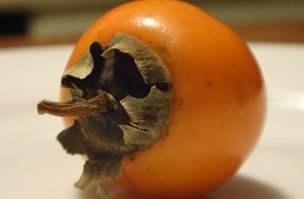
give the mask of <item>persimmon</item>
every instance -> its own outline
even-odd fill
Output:
[[[84,168],[84,173],[76,185],[82,189],[92,182],[103,182],[109,179],[114,179],[123,186],[144,195],[159,198],[190,198],[209,192],[224,183],[235,174],[255,146],[263,127],[266,106],[264,82],[259,68],[245,41],[238,36],[233,30],[201,9],[181,1],[146,0],[127,3],[117,7],[100,17],[83,35],[77,43],[68,62],[62,81],[61,103],[43,102],[38,105],[39,113],[49,113],[62,116],[74,116],[65,118],[67,129],[62,132],[58,138],[68,152],[75,154],[85,154],[89,157]]]

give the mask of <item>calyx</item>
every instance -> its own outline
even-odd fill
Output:
[[[78,60],[76,64],[66,70],[62,78],[61,85],[69,90],[69,101],[60,103],[43,101],[38,104],[38,110],[40,114],[46,113],[61,116],[78,116],[72,126],[62,131],[57,138],[67,152],[71,154],[85,154],[88,158],[84,166],[83,174],[74,186],[83,189],[94,181],[100,186],[105,180],[118,178],[122,159],[126,156],[131,156],[138,151],[145,150],[158,140],[166,131],[166,125],[170,119],[172,96],[172,82],[170,74],[163,61],[142,42],[134,36],[122,33],[117,33],[106,47],[97,42],[90,44],[88,52]],[[100,198],[109,198],[100,188],[102,194],[98,194]]]

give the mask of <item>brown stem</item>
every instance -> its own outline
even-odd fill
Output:
[[[89,99],[80,99],[74,102],[54,102],[46,100],[41,101],[37,106],[38,112],[40,114],[49,114],[57,116],[88,116],[97,115],[108,110],[117,108],[116,107],[117,103],[113,96],[107,92],[101,91],[94,97]]]

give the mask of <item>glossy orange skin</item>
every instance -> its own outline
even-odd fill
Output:
[[[255,145],[259,137],[263,125],[265,114],[265,88],[260,71],[245,42],[229,28],[200,9],[186,3],[178,1],[147,0],[133,2],[122,5],[112,10],[97,20],[84,34],[76,45],[68,63],[68,67],[74,64],[86,51],[91,42],[96,41],[107,44],[114,35],[119,32],[127,33],[137,37],[161,57],[171,73],[173,81],[174,97],[170,121],[166,129],[166,136],[147,150],[135,154],[133,158],[125,157],[122,164],[119,182],[123,185],[140,193],[158,198],[190,198],[212,190],[233,176]]]

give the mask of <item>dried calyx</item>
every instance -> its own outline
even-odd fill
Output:
[[[83,174],[75,185],[79,188],[84,188],[94,181],[98,184],[109,179],[118,178],[121,162],[124,156],[131,156],[136,152],[146,149],[158,140],[165,131],[165,127],[170,117],[172,96],[172,85],[170,73],[159,57],[136,38],[130,35],[119,33],[113,37],[108,46],[102,46],[98,41],[91,44],[87,53],[73,66],[66,70],[62,78],[62,86],[69,89],[69,101],[60,103],[47,101],[43,101],[38,104],[38,110],[40,114],[46,113],[61,116],[78,116],[71,127],[64,130],[58,135],[58,139],[67,152],[73,154],[85,154],[88,158],[84,166]],[[101,198],[107,198],[106,194],[99,194]]]

